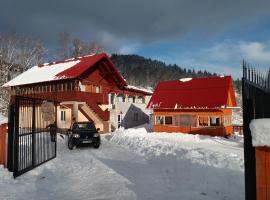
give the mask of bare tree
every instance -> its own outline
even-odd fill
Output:
[[[58,55],[60,59],[66,59],[70,57],[71,57],[70,41],[71,43],[70,34],[67,32],[62,32],[59,34],[58,45],[59,43]]]
[[[0,84],[2,85],[19,74],[30,68],[30,67],[38,64],[42,62],[44,58],[46,51],[43,45],[40,41],[29,38],[24,37],[20,37],[14,34],[0,34],[0,75],[1,79],[0,80]],[[0,112],[6,115],[8,105],[9,97],[6,90],[0,90]]]
[[[79,39],[78,38],[73,40],[73,45],[74,49],[72,54],[74,58],[75,57],[78,57],[83,55],[83,50],[84,46],[83,42]]]

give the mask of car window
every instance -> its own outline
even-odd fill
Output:
[[[73,129],[85,129],[93,131],[96,131],[96,128],[94,124],[92,123],[76,123],[73,125]]]

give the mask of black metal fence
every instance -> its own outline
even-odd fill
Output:
[[[270,81],[269,72],[264,74],[255,69],[254,67],[244,61],[243,62],[243,76],[242,81],[243,115],[243,120],[244,142],[244,147],[245,169],[245,192],[246,200],[252,200],[256,199],[256,168],[255,149],[252,144],[251,132],[249,128],[249,124],[252,119],[265,118],[270,118]]]
[[[14,178],[56,157],[56,149],[57,145],[55,137],[56,135],[56,126],[55,119],[57,119],[56,104],[55,102],[48,103],[44,100],[15,96],[15,104],[10,106],[9,123],[9,138],[8,145],[9,143],[8,152],[8,166],[9,170],[14,172]],[[45,105],[46,103],[47,107]]]

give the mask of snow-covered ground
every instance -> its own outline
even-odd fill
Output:
[[[58,153],[57,158],[21,176],[14,180],[11,173],[0,167],[0,198],[4,200],[19,199],[57,199],[73,200],[80,199],[151,199],[159,200],[168,199],[181,199],[185,200],[204,199],[214,200],[221,199],[244,199],[243,139],[240,135],[229,139],[214,137],[180,134],[158,133],[148,133],[143,127],[135,129],[119,130],[114,133],[103,136],[100,149],[86,148],[78,148],[70,152],[66,146],[66,140],[58,136]]]

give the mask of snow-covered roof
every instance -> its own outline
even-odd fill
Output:
[[[114,73],[113,76],[117,77],[117,79],[122,86],[126,86],[127,84],[125,80],[118,70],[114,65],[110,59],[105,53],[100,53],[102,54],[89,55],[81,57],[73,58],[62,61],[47,63],[41,65],[35,66],[26,71],[10,81],[4,84],[3,87],[17,86],[22,85],[45,82],[56,80],[74,78],[78,77],[90,68],[100,61],[106,61],[107,65],[111,68]]]
[[[0,125],[7,123],[8,123],[8,118],[3,116],[3,115],[0,114]]]
[[[150,95],[154,93],[153,92],[152,90],[140,87],[129,85],[128,85],[124,88],[131,90],[141,92],[146,93]]]
[[[265,146],[270,147],[270,118],[263,118],[261,119],[256,119],[252,120],[250,124],[249,125],[251,131],[252,139],[252,143],[254,147],[258,147],[261,146],[261,147]]]
[[[3,87],[15,86],[29,84],[42,82],[53,81],[51,80],[62,79],[57,77],[58,74],[71,67],[72,67],[80,62],[80,60],[75,60],[77,61],[70,61],[62,63],[52,64],[47,64],[47,63],[42,66],[35,66],[26,71],[3,85]]]

